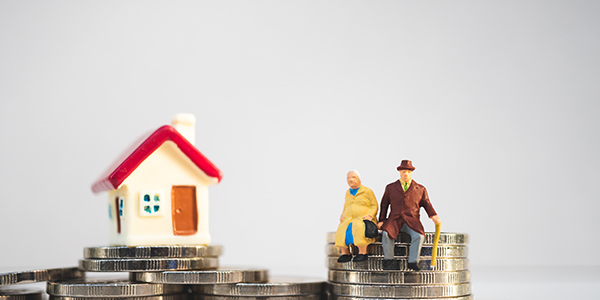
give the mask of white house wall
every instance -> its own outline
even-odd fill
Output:
[[[126,210],[121,222],[121,234],[117,234],[115,216],[111,222],[111,244],[134,246],[138,245],[209,244],[210,238],[208,227],[208,185],[215,183],[214,179],[209,177],[192,163],[190,159],[181,152],[174,142],[167,141],[145,160],[120,186],[127,186]],[[196,234],[185,236],[174,236],[173,230],[171,190],[174,185],[187,185],[196,187],[196,196],[198,212],[198,230]],[[158,191],[162,192],[161,207],[162,215],[156,216],[140,216],[140,195],[141,191]],[[115,194],[113,190],[109,194],[109,200],[114,202]]]
[[[116,190],[112,190],[108,192],[108,204],[109,210],[108,212],[110,221],[109,223],[109,227],[111,239],[112,241],[112,235],[117,232],[117,214],[118,212],[115,205],[115,198],[118,193],[118,191]]]
[[[119,211],[115,199],[121,197],[125,199],[129,198],[128,193],[128,189],[126,185],[122,185],[116,190],[112,190],[108,192],[108,199],[110,220],[109,224],[110,236],[111,242],[114,238],[113,235],[116,235],[118,230],[117,220]],[[127,231],[123,224],[123,220],[121,220],[121,235],[126,235]],[[124,207],[125,212],[128,212],[130,210],[126,207]],[[125,202],[125,206],[129,203]],[[128,217],[126,213],[124,217]]]

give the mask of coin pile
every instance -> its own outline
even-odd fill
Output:
[[[192,288],[193,299],[202,300],[252,300],[272,298],[274,300],[302,300],[323,300],[326,298],[325,287],[325,282],[317,279],[295,278],[275,277],[264,283],[248,283],[228,284],[206,285],[197,285]]]
[[[229,268],[219,267],[218,258],[222,252],[222,246],[211,246],[181,245],[180,246],[92,247],[84,249],[84,259],[79,261],[79,267],[3,273],[0,271],[0,300],[40,300],[46,298],[46,293],[37,290],[8,288],[3,286],[33,282],[47,282],[46,292],[51,300],[82,300],[86,299],[97,300],[120,299],[153,300],[206,299],[250,300],[259,298],[288,299],[324,299],[325,291],[325,281],[294,278],[269,278],[267,269],[255,268]],[[109,274],[99,278],[90,278],[91,272],[98,274]]]
[[[0,270],[0,300],[40,300],[44,298],[45,294],[43,290],[29,287],[25,288],[14,288],[13,285],[19,285],[31,283],[45,282],[51,280],[59,280],[74,279],[83,277],[84,273],[79,270],[75,267],[69,268],[54,268],[27,270],[11,270],[7,272],[3,270]]]
[[[32,289],[19,289],[2,287],[0,290],[0,300],[39,300],[43,299],[43,291]]]
[[[130,247],[120,246],[98,247],[84,248],[84,259],[79,261],[80,270],[96,272],[146,272],[174,270],[198,270],[213,269],[218,267],[218,258],[222,252],[222,246],[184,245],[178,246],[144,246]]]
[[[162,299],[169,300],[188,299],[190,286],[196,285],[227,284],[243,282],[265,282],[268,278],[268,272],[263,269],[237,268],[219,268],[218,258],[222,253],[222,247],[218,246],[186,245],[176,246],[149,246],[127,247],[122,246],[96,247],[84,248],[84,259],[79,261],[79,269],[89,272],[129,272],[129,279],[84,279],[61,281],[49,281],[47,288],[50,299],[59,300],[81,300],[86,299],[103,300],[109,298],[134,298],[140,300],[157,300]]]
[[[438,245],[435,267],[430,270],[434,233],[426,233],[419,263],[420,271],[413,271],[407,267],[407,260],[410,237],[406,234],[402,233],[395,245],[395,260],[399,260],[399,270],[383,270],[383,250],[380,238],[374,243],[368,246],[369,257],[367,261],[338,263],[337,258],[342,254],[340,249],[334,245],[335,241],[335,232],[327,234],[327,260],[329,271],[327,289],[329,299],[336,300],[365,299],[375,298],[380,299],[433,299],[442,298],[446,300],[454,299],[459,300],[472,300],[468,256],[468,235],[457,233],[441,233]],[[356,255],[359,249],[352,247],[351,252]]]
[[[171,285],[133,282],[129,280],[107,279],[86,279],[71,280],[65,281],[48,282],[47,287],[47,292],[50,296],[50,299],[61,300],[95,299],[95,300],[111,298],[131,298],[148,300],[169,299],[177,300],[187,298],[187,292],[183,285]]]

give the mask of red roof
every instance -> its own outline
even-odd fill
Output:
[[[220,182],[222,178],[222,172],[211,162],[193,145],[179,133],[176,129],[168,125],[166,125],[159,128],[148,136],[143,138],[125,153],[125,155],[111,166],[103,176],[92,185],[92,192],[98,193],[103,191],[117,189],[128,176],[149,156],[164,143],[167,141],[173,141],[181,151],[199,168],[206,174],[211,177],[215,178]]]

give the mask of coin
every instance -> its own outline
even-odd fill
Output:
[[[180,271],[146,272],[136,273],[132,273],[132,279],[137,281],[170,284],[221,284],[230,283],[253,282],[264,282],[268,280],[268,271],[264,269],[238,268],[221,268],[216,270],[202,270]]]
[[[333,300],[365,300],[365,298],[363,297],[348,296],[338,295],[334,295],[330,294],[328,295],[328,299]],[[449,297],[441,299],[439,298],[421,298],[418,300],[473,300],[473,299],[472,295],[466,295],[468,296],[453,297]],[[389,300],[389,298],[368,298],[368,300]],[[411,299],[413,298],[396,298],[393,300],[406,300]]]
[[[352,271],[329,270],[329,281],[341,283],[364,284],[394,284],[399,285],[403,284],[407,285],[414,284],[424,285],[441,284],[451,284],[466,283],[470,281],[470,271],[456,271],[444,272],[438,271],[410,272],[398,272]]]
[[[77,267],[71,267],[67,268],[38,269],[21,271],[0,272],[0,286],[19,284],[23,283],[42,282],[50,280],[58,280],[80,278],[84,276],[84,273],[80,271]]]
[[[193,295],[190,299],[199,300],[327,300],[327,294],[307,294],[305,295],[278,296],[229,296],[207,295]]]
[[[222,246],[188,245],[179,245],[177,246],[140,246],[132,247],[118,246],[96,247],[90,247],[84,248],[84,258],[89,259],[131,258],[189,258],[193,257],[218,256],[222,255]]]
[[[188,294],[174,294],[170,295],[149,296],[141,297],[98,297],[94,296],[84,297],[78,297],[58,296],[54,296],[50,295],[48,300],[87,300],[91,299],[96,300],[113,300],[117,299],[140,300],[187,300],[189,296]]]
[[[0,300],[42,300],[45,293],[42,290],[36,289],[12,288],[2,287],[0,289]]]
[[[325,281],[317,279],[303,278],[276,277],[271,279],[265,283],[248,283],[226,284],[204,285],[198,285],[192,286],[192,291],[198,294],[228,296],[246,296],[255,297],[288,296],[312,294],[322,294],[325,290]]]
[[[447,257],[468,257],[468,247],[463,245],[445,245],[438,247],[437,256],[438,258]],[[373,243],[367,247],[367,251],[371,257],[383,257],[383,248],[381,243]],[[394,256],[399,257],[408,257],[408,245],[400,245],[396,244],[394,250]],[[342,255],[341,249],[329,243],[326,250],[328,256],[333,256],[337,257]],[[421,257],[431,257],[433,246],[423,246],[421,250]],[[358,254],[358,248],[353,246],[349,248],[354,255]]]
[[[440,235],[438,245],[464,245],[468,244],[469,240],[469,235],[462,233],[457,233],[441,232]],[[400,239],[396,241],[396,244],[410,244],[410,236],[405,233],[400,233]],[[431,232],[426,232],[425,235],[424,245],[432,245],[433,243],[435,233]],[[327,243],[334,244],[336,237],[336,232],[329,232],[326,237]],[[379,235],[376,240],[376,242],[381,242],[381,235]]]
[[[154,283],[142,283],[119,279],[115,280],[97,279],[73,279],[75,280],[61,281],[54,282],[50,280],[47,284],[47,293],[54,296],[81,297],[133,297],[152,296],[181,293],[185,290],[183,285],[169,285]]]
[[[327,257],[328,269],[339,270],[362,271],[387,271],[392,272],[397,270],[384,270],[382,265],[383,259],[374,257],[370,257],[366,262],[352,262],[338,263],[336,257]],[[436,259],[436,264],[433,271],[455,271],[468,270],[469,262],[467,258],[443,258],[439,259]],[[419,261],[419,267],[423,270],[430,270],[430,260],[423,259]],[[400,258],[395,260],[399,261],[400,269],[397,271],[408,271],[407,264],[407,259]]]
[[[197,258],[171,258],[149,259],[85,259],[79,261],[79,268],[85,271],[108,272],[132,272],[155,271],[178,270],[187,270],[210,269],[218,268],[218,257],[199,257]]]
[[[348,284],[334,283],[328,282],[328,290],[330,294],[374,298],[422,298],[445,297],[455,297],[469,295],[471,294],[471,288],[470,283],[466,283],[449,285],[420,285],[416,286],[402,285],[370,285]]]

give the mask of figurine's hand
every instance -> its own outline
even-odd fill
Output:
[[[379,222],[377,225],[378,229],[380,229],[380,231],[383,224],[383,222]]]
[[[367,216],[363,216],[362,219],[364,220],[368,220],[372,221],[374,219],[369,215],[365,215]]]
[[[341,215],[339,220],[341,224],[343,221],[344,217],[345,216]]]
[[[431,217],[431,220],[436,224],[440,224],[441,222],[441,221],[438,215],[434,215],[436,216]]]

